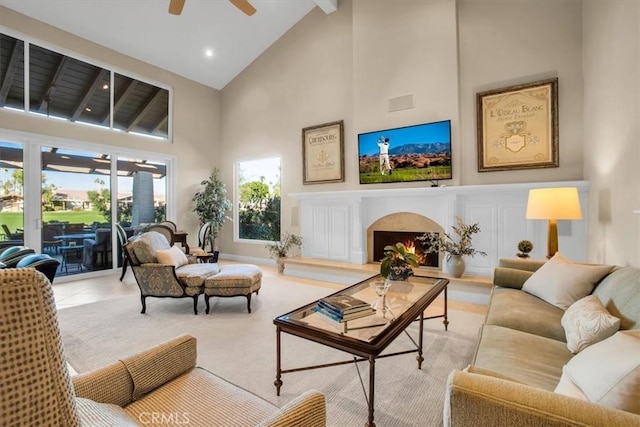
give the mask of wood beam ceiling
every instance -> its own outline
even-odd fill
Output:
[[[86,107],[89,101],[96,91],[100,88],[106,73],[109,71],[103,69],[99,69],[94,78],[91,84],[86,88],[82,98],[81,98],[74,111],[70,119],[72,121],[76,121],[80,115]]]
[[[131,121],[128,125],[126,131],[129,132],[135,127],[148,111],[152,108],[154,103],[159,99],[162,94],[162,90],[156,87],[150,96],[146,100],[146,101],[141,107],[134,115]]]
[[[15,73],[19,64],[22,59],[23,61],[24,44],[22,41],[16,40],[6,72],[0,88],[0,106],[4,106],[6,102],[7,97],[12,84]]]
[[[63,75],[66,68],[69,63],[69,59],[67,56],[63,56],[56,70],[51,79],[46,91],[45,92],[40,101],[38,111],[44,112],[46,106],[48,111],[48,105],[51,100],[51,98],[55,91],[56,86]]]

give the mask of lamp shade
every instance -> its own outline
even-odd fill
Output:
[[[577,188],[570,187],[566,188],[549,188],[531,189],[529,192],[526,215],[526,219],[551,219],[555,220],[578,219],[582,218],[580,203]]]

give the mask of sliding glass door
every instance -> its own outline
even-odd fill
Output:
[[[28,137],[21,134],[12,139],[8,132],[3,132],[0,142],[0,248],[17,245],[25,245],[60,260],[56,277],[77,275],[111,270],[122,266],[122,238],[117,233],[122,227],[129,238],[145,224],[173,218],[175,211],[167,212],[167,200],[170,196],[168,184],[173,160],[170,156],[160,157],[152,153],[139,152],[123,154],[110,147],[69,141],[52,141],[41,136]]]
[[[23,162],[23,148],[21,144],[0,141],[0,251],[9,246],[20,245],[24,245],[24,208],[23,189],[24,185]]]
[[[59,259],[61,263],[57,275],[66,275],[112,268],[111,183],[111,164],[110,155],[105,153],[79,151],[44,145],[41,149],[42,184],[41,194],[42,200],[42,222],[41,235],[42,251]]]

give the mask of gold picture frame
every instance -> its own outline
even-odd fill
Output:
[[[525,169],[559,167],[558,116],[558,78],[544,80],[477,93],[477,122],[478,172]]]
[[[309,127],[302,128],[303,155],[303,184],[309,184],[340,182],[344,182],[344,158],[343,121],[342,120]]]

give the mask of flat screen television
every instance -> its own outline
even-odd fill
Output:
[[[440,121],[358,134],[359,176],[360,184],[386,183],[393,182],[430,181],[435,182],[439,180],[452,179],[451,152],[451,120]]]

